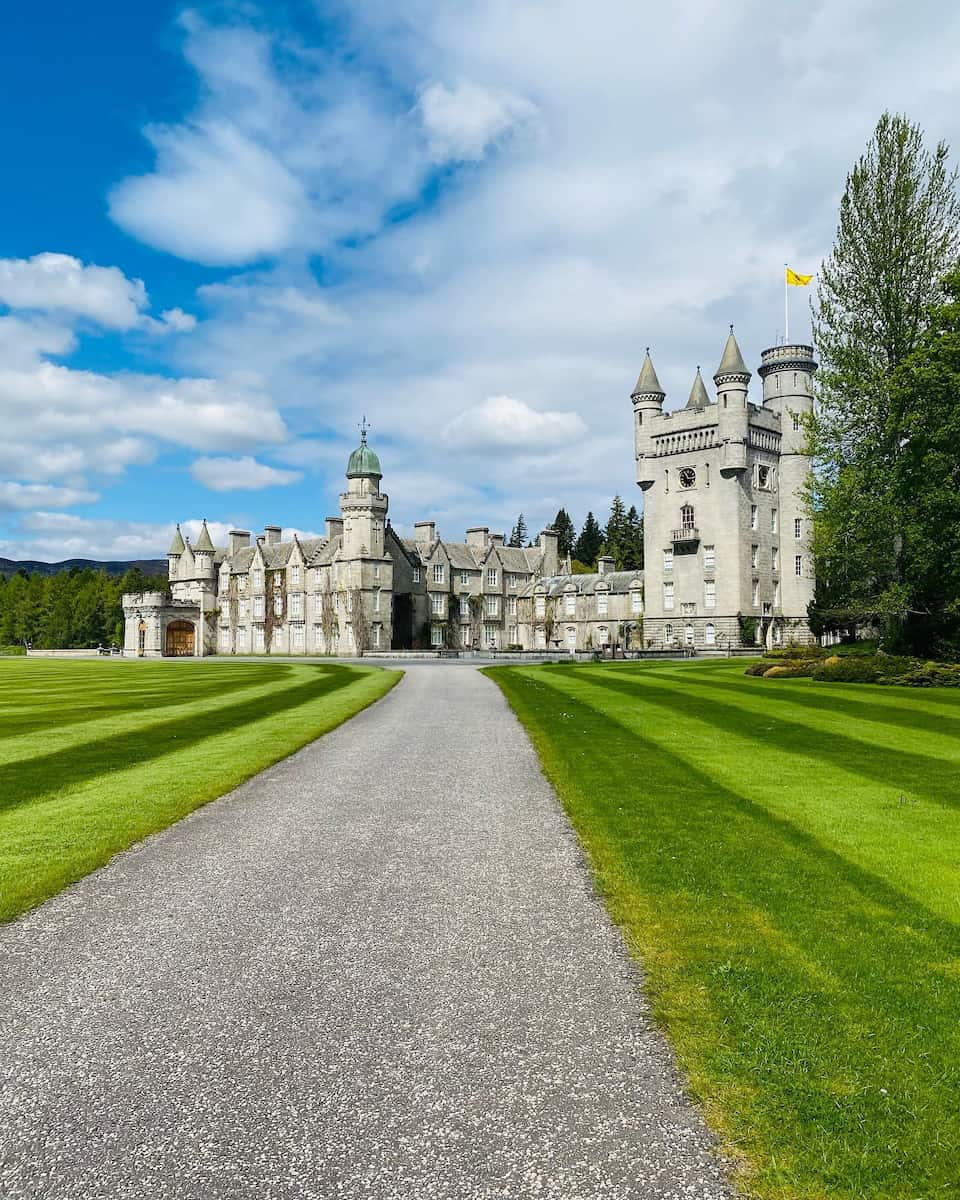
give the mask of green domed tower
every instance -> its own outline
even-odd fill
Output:
[[[380,492],[381,468],[379,458],[367,443],[367,425],[365,417],[360,424],[361,443],[350,455],[346,469],[347,491],[339,497],[343,527],[339,556],[339,585],[348,589],[351,595],[361,597],[367,649],[386,649],[390,647],[392,634],[393,559],[385,552],[385,531],[389,497]],[[351,614],[346,632],[356,652],[362,652]]]

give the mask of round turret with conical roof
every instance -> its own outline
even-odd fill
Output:
[[[708,406],[710,402],[709,397],[704,384],[699,365],[696,374],[686,406],[687,409],[702,409]]]

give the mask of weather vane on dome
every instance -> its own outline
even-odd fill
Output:
[[[363,414],[359,426],[362,442],[365,446],[366,442],[367,432],[370,427],[364,414]]]

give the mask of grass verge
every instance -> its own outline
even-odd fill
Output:
[[[739,1166],[738,1184],[750,1195],[779,1200],[868,1197],[907,1200],[960,1195],[960,921],[960,695],[795,681],[744,678],[742,662],[488,668],[527,730],[591,860],[599,891],[643,964],[654,1015],[667,1031],[693,1091]]]
[[[13,918],[109,860],[117,852],[172,823],[333,728],[384,695],[399,681],[401,673],[338,664],[125,662],[90,660],[11,659],[0,663],[0,921]]]

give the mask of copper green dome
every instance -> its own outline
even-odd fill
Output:
[[[367,445],[365,433],[363,434],[361,445],[351,453],[346,472],[346,478],[351,478],[363,476],[371,476],[382,477],[382,472],[378,457]]]

